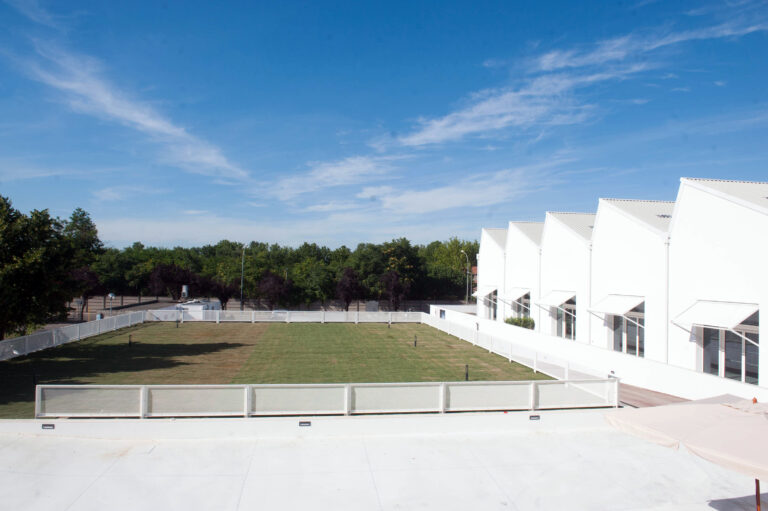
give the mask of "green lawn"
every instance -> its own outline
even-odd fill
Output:
[[[465,364],[469,365],[470,380],[514,380],[549,379],[543,375],[427,326],[418,324],[394,324],[389,328],[382,324],[244,324],[186,323],[177,328],[175,323],[148,323],[0,363],[0,418],[29,418],[33,416],[34,402],[33,380],[43,383],[100,384],[176,384],[364,382],[447,381],[465,380]],[[132,338],[132,346],[128,346],[129,334]]]

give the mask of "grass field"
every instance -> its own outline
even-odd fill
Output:
[[[382,324],[244,324],[186,323],[177,328],[175,323],[148,323],[0,363],[0,418],[32,418],[34,411],[34,383],[105,384],[189,384],[448,381],[465,380],[465,364],[469,365],[470,380],[519,380],[544,379],[548,377],[425,325],[417,324],[394,324],[389,328]],[[129,334],[133,344],[128,346]]]

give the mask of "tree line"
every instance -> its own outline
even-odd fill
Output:
[[[467,256],[471,265],[475,265],[478,243],[455,238],[419,245],[402,238],[378,244],[361,242],[354,250],[344,246],[333,249],[307,242],[296,248],[254,241],[247,244],[224,240],[212,246],[167,248],[147,247],[139,242],[122,249],[106,248],[99,238],[96,227],[87,212],[78,208],[66,219],[52,217],[47,210],[35,210],[26,215],[13,208],[10,200],[0,195],[0,340],[9,333],[22,333],[31,327],[67,315],[66,303],[79,296],[85,303],[89,297],[110,293],[119,295],[166,296],[178,301],[183,284],[189,286],[191,296],[218,298],[224,306],[230,298],[240,298],[241,282],[244,301],[262,299],[272,308],[305,305],[339,299],[348,307],[352,301],[364,299],[387,300],[391,309],[398,310],[404,299],[459,299],[465,296]]]

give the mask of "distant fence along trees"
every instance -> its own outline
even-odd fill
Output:
[[[78,209],[66,220],[51,217],[46,210],[23,214],[13,208],[9,199],[0,196],[0,336],[16,333],[66,313],[65,304],[77,297],[87,298],[99,294],[167,296],[179,300],[182,285],[189,285],[191,296],[217,298],[224,303],[231,298],[240,298],[241,267],[245,300],[263,299],[273,307],[287,307],[339,299],[348,304],[358,299],[387,300],[395,311],[403,300],[460,299],[465,294],[466,262],[462,249],[475,265],[478,243],[454,238],[418,246],[403,238],[378,244],[361,242],[354,250],[344,246],[333,249],[307,242],[295,248],[255,241],[245,244],[224,240],[214,245],[169,248],[145,247],[140,241],[124,249],[104,248],[93,223],[85,211]]]

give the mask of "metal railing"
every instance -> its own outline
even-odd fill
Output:
[[[0,341],[0,361],[26,355],[34,352],[72,342],[141,323],[145,322],[145,311],[122,314],[102,319],[39,332],[29,335]]]
[[[442,413],[451,412],[618,407],[618,379],[598,379],[558,381],[429,382],[397,383],[226,385],[40,385],[36,386],[35,417],[40,418],[198,417],[239,416],[333,415],[404,413]]]

